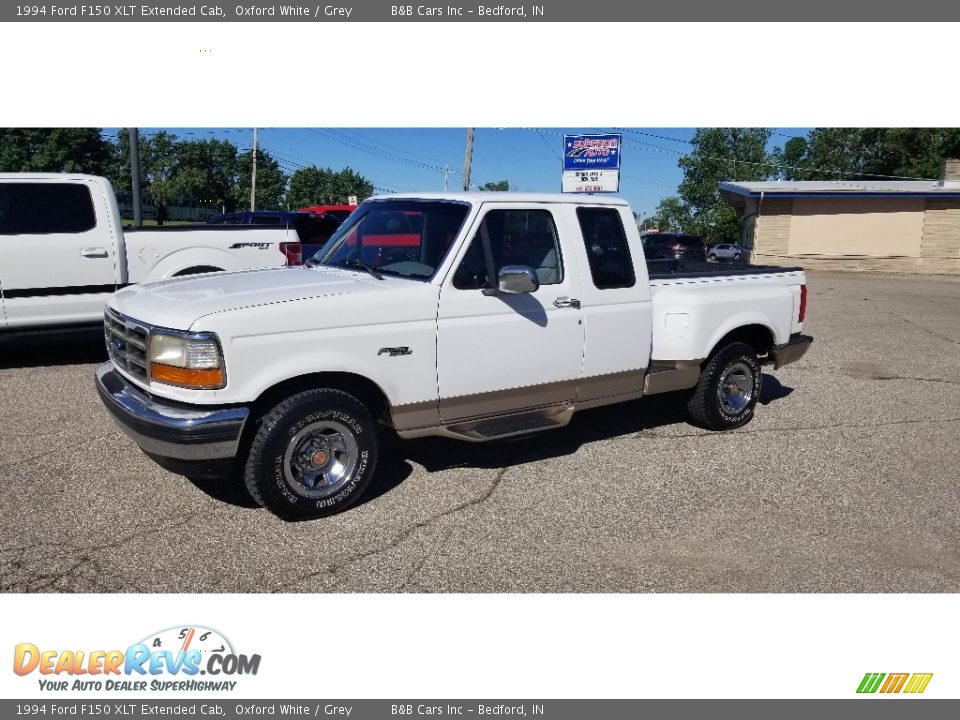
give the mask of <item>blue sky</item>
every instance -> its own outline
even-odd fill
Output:
[[[555,192],[560,190],[562,134],[622,132],[621,193],[641,215],[651,215],[661,198],[674,194],[682,176],[676,161],[690,150],[693,128],[476,128],[471,184],[478,186],[489,181],[508,180],[512,190]],[[259,128],[259,144],[278,160],[288,174],[309,165],[339,169],[349,166],[371,180],[380,192],[405,191],[434,191],[443,190],[443,166],[450,165],[449,188],[455,190],[462,188],[466,128]],[[253,128],[163,128],[185,139],[214,137],[229,140],[245,151],[251,147]],[[769,147],[780,146],[793,136],[806,134],[806,129],[774,128]],[[153,133],[159,128],[142,128],[140,132]],[[112,137],[116,129],[106,130]]]

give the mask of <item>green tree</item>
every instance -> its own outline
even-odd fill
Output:
[[[672,196],[662,199],[656,209],[650,223],[644,222],[645,228],[655,226],[661,231],[670,231],[677,232],[687,230],[692,224],[689,210],[682,200],[676,196]]]
[[[143,194],[144,202],[155,205],[158,223],[162,224],[167,218],[168,207],[176,200],[178,193],[176,179],[177,151],[178,141],[175,135],[165,131],[160,131],[151,135],[139,133],[140,186]],[[106,175],[118,193],[131,193],[131,178],[129,136],[128,129],[122,127],[118,131],[116,141],[113,145],[111,161],[106,171]]]
[[[487,182],[478,188],[482,191],[510,191],[509,180],[501,180],[494,182]]]
[[[816,180],[838,180],[855,178],[863,171],[866,154],[864,130],[855,128],[821,128],[813,131],[805,138],[792,138],[773,154],[773,161],[780,166],[777,170],[777,176],[787,180],[803,181]]]
[[[79,172],[101,175],[105,174],[110,164],[112,156],[111,144],[103,138],[101,128],[0,128],[0,171],[11,172]]]
[[[290,179],[287,201],[290,208],[294,209],[319,204],[344,204],[350,195],[356,195],[361,202],[372,195],[374,191],[373,184],[350,168],[337,171],[327,168],[322,169],[312,166],[296,171]]]
[[[141,136],[140,166],[143,177],[143,187],[147,196],[156,208],[158,224],[162,224],[167,218],[167,209],[176,199],[179,193],[177,179],[177,159],[178,142],[176,136],[163,130],[145,139]]]
[[[176,144],[176,164],[174,176],[174,188],[177,194],[183,196],[191,204],[197,204],[202,202],[215,203],[226,213],[237,209],[239,179],[240,175],[237,147],[228,141],[213,139],[202,140],[180,141]]]
[[[960,151],[960,128],[818,128],[811,131],[807,138],[790,139],[776,154],[776,162],[781,165],[780,176],[789,180],[877,180],[903,178],[934,179],[939,177],[944,157],[955,157]]]
[[[886,175],[910,178],[923,178],[936,179],[940,175],[943,159],[955,151],[953,139],[958,131],[942,128],[870,128],[862,131],[867,152],[863,165],[864,176]]]
[[[284,205],[284,198],[288,177],[281,169],[278,162],[266,151],[259,147],[257,157],[256,210],[269,210],[282,209]],[[252,150],[240,154],[237,159],[238,167],[238,186],[235,191],[236,195],[235,204],[237,208],[249,208],[252,180]]]
[[[740,220],[737,213],[719,194],[719,183],[727,181],[755,181],[768,179],[775,173],[766,149],[772,131],[760,128],[713,128],[697,130],[692,141],[693,149],[691,153],[680,158],[679,165],[685,175],[679,187],[679,196],[689,215],[687,230],[714,242],[737,241],[740,236]]]
[[[116,140],[111,146],[111,157],[105,173],[117,193],[129,193],[131,189],[131,177],[129,137],[128,129],[120,128],[117,133]],[[140,155],[143,156],[146,150],[147,137],[140,135]],[[143,184],[143,175],[141,171],[141,187]]]

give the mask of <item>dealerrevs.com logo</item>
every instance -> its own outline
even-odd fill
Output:
[[[62,650],[41,648],[31,642],[15,645],[13,669],[18,676],[38,675],[39,689],[46,691],[231,691],[236,688],[238,676],[257,675],[262,656],[235,653],[231,643],[218,631],[198,626],[173,627],[152,634],[124,649]]]

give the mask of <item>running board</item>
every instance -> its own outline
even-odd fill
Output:
[[[560,428],[568,425],[574,413],[573,405],[561,405],[542,408],[513,414],[459,422],[442,426],[397,433],[404,438],[411,438],[432,435],[441,435],[474,442],[481,442],[536,433]]]
[[[574,414],[574,406],[557,406],[504,416],[466,422],[445,426],[448,432],[468,440],[485,441],[533,433],[560,428],[568,424]]]

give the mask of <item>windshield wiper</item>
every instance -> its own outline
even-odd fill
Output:
[[[384,280],[383,275],[374,268],[355,258],[350,258],[341,263],[341,267],[357,268],[362,269],[378,280]]]

